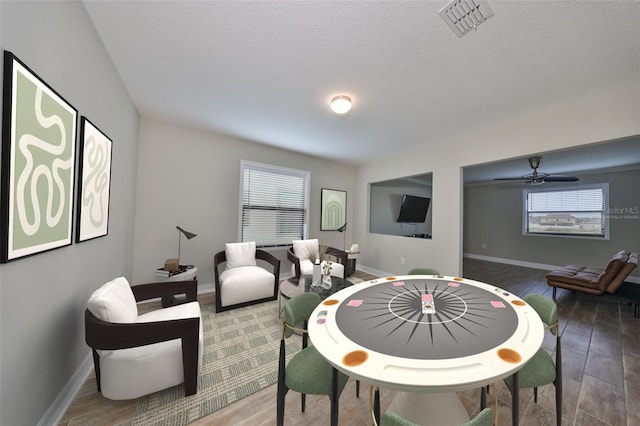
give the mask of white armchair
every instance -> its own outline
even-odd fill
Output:
[[[218,312],[253,304],[276,300],[278,296],[278,288],[280,269],[280,260],[268,252],[256,248],[255,242],[244,242],[242,243],[226,243],[224,251],[217,252],[214,258],[214,267],[216,310]]]
[[[98,390],[107,398],[114,400],[132,399],[180,384],[184,382],[186,396],[196,394],[198,373],[201,364],[203,339],[200,306],[197,300],[197,281],[164,282],[139,285],[131,287],[125,278],[119,277],[105,284],[93,293],[88,302],[85,312],[85,341],[92,349]],[[161,297],[168,297],[177,294],[184,294],[187,303],[138,315],[137,301]]]
[[[331,275],[336,277],[345,278],[345,266],[347,262],[347,252],[330,247],[320,246],[318,239],[309,239],[307,240],[294,240],[292,246],[288,251],[288,258],[292,263],[292,275],[298,278],[302,275],[313,275],[313,264],[316,258],[321,259],[321,265],[323,269],[327,262],[326,258],[331,258],[335,260],[331,262]]]

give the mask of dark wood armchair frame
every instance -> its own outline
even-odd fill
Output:
[[[330,255],[336,258],[338,263],[342,264],[344,268],[345,279],[347,275],[348,261],[348,255],[346,251],[337,249],[326,245],[326,251],[321,255]],[[293,247],[289,247],[287,251],[287,257],[289,261],[293,263],[295,270],[295,277],[299,279],[301,274],[300,265],[300,260],[298,256],[296,256],[293,250]]]
[[[98,390],[101,391],[100,370],[100,357],[97,350],[113,350],[130,348],[177,339],[181,339],[184,380],[185,396],[194,395],[197,391],[199,338],[200,318],[189,318],[141,323],[110,323],[99,319],[86,308],[85,313],[85,340],[88,346],[92,348],[95,372]],[[169,297],[179,294],[185,294],[186,302],[197,301],[197,280],[192,280],[182,281],[151,283],[131,286],[136,302],[161,297]]]
[[[274,274],[274,288],[273,295],[268,297],[226,306],[221,306],[221,294],[219,266],[226,262],[226,253],[224,250],[215,254],[214,259],[214,271],[215,293],[216,312],[220,312],[228,310],[265,302],[270,301],[277,300],[279,287],[280,264],[280,260],[270,253],[260,249],[256,249],[256,260],[260,260],[273,268],[270,272]],[[259,261],[258,266],[264,266]]]

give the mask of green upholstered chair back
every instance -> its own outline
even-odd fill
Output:
[[[553,300],[539,294],[532,293],[525,296],[524,299],[528,304],[532,306],[546,325],[549,326],[551,332],[556,335],[558,331],[558,324],[557,305]]]
[[[465,423],[463,426],[492,426],[494,423],[494,414],[492,408],[485,408],[477,415],[472,419]]]
[[[313,311],[321,301],[321,298],[319,294],[312,292],[305,292],[294,297],[287,301],[284,310],[284,321],[290,328],[286,326],[284,331],[285,337],[289,337],[293,334],[293,330],[291,328],[307,320]]]
[[[408,275],[440,275],[438,270],[434,268],[412,268],[408,273]]]
[[[391,411],[387,411],[381,416],[380,421],[380,426],[417,426],[416,424],[405,419],[399,415]]]

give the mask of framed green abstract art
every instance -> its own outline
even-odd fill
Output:
[[[346,224],[346,211],[347,193],[346,191],[321,188],[321,231],[333,231],[337,230]]]
[[[80,242],[107,235],[108,229],[109,206],[111,167],[112,141],[87,119],[84,115],[81,119],[80,132],[81,136],[78,155],[81,160],[79,164],[79,182],[77,203],[76,242]]]
[[[75,145],[77,128],[77,111],[12,53],[5,50],[4,59],[3,124],[2,135],[1,229],[0,261],[5,262],[72,244]]]

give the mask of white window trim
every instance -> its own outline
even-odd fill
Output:
[[[306,195],[304,203],[305,210],[303,232],[303,239],[308,239],[309,219],[310,189],[310,183],[311,173],[307,171],[279,166],[262,163],[246,160],[241,160],[240,171],[238,207],[238,216],[237,241],[240,242],[242,238],[242,225],[243,203],[244,173],[245,169],[250,168],[250,169],[283,174],[300,177],[304,178]],[[268,249],[271,247],[265,247]]]
[[[594,184],[585,184],[569,186],[555,186],[551,188],[538,187],[534,188],[527,188],[523,189],[522,212],[522,235],[532,237],[541,237],[564,238],[578,239],[599,240],[610,240],[610,224],[608,212],[609,210],[609,183],[596,183]],[[527,204],[528,193],[542,192],[567,191],[588,190],[589,189],[603,189],[603,195],[604,233],[603,237],[597,236],[560,234],[546,233],[531,233],[527,231],[527,217],[528,213]]]

